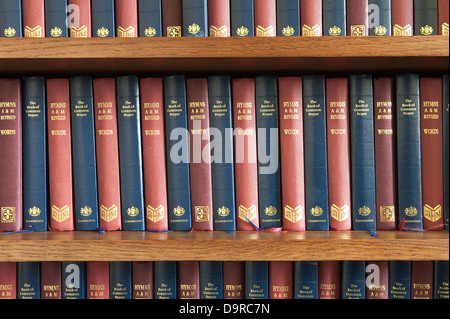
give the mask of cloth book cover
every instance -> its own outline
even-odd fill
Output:
[[[154,261],[154,299],[177,299],[177,261]]]
[[[295,261],[293,270],[294,272],[294,276],[293,299],[319,299],[318,269],[318,262],[312,261]]]
[[[346,0],[323,0],[322,7],[323,5],[323,11],[322,15],[323,19],[323,36],[347,36],[346,17]]]
[[[66,9],[68,4],[67,0],[45,0],[45,36],[48,37],[58,38],[59,37],[69,37],[69,32],[68,27],[66,23],[68,15],[67,16]]]
[[[92,37],[116,37],[115,16],[115,0],[91,0],[92,2],[91,12],[92,16]]]
[[[162,4],[163,0],[138,0],[138,11],[139,33],[139,37],[162,37]]]
[[[110,299],[132,299],[132,262],[122,261],[117,261],[113,262],[110,262],[109,271],[110,285],[109,283],[110,295]]]
[[[255,26],[254,5],[253,0],[230,0],[231,29],[231,36],[237,36],[244,37],[246,36],[251,37],[255,35]]]

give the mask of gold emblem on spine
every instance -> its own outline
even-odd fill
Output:
[[[276,215],[277,211],[277,209],[275,207],[271,206],[267,207],[265,209],[265,214],[268,216],[272,216]]]
[[[4,30],[4,35],[7,37],[14,37],[16,33],[16,30],[14,28],[10,27],[8,27],[8,28]]]
[[[201,29],[199,25],[194,23],[195,24],[190,25],[188,28],[188,32],[191,34],[195,34],[199,33]]]
[[[87,206],[84,207],[80,209],[80,214],[85,217],[87,217],[91,215],[92,213],[92,208],[91,208]]]
[[[227,37],[228,35],[228,31],[227,26],[224,25],[218,28],[215,26],[211,26],[210,29],[210,37]]]
[[[311,209],[310,211],[312,216],[317,217],[322,216],[323,212],[323,209],[321,207],[317,206],[316,206],[312,208]]]
[[[53,205],[51,210],[51,214],[52,218],[53,219],[58,222],[63,222],[68,219],[69,219],[70,215],[70,210],[69,206],[66,205],[61,208],[56,207],[58,206]]]
[[[311,27],[307,25],[303,25],[302,28],[302,35],[305,36],[320,36],[321,34],[321,30],[319,26],[320,25],[315,25],[312,27]]]
[[[16,208],[14,207],[2,207],[1,210],[1,222],[4,223],[12,223],[16,221]]]
[[[238,215],[240,219],[246,222],[248,222],[247,217],[250,221],[255,219],[257,215],[257,210],[255,205],[253,205],[248,208],[242,205],[240,205],[239,208]]]
[[[285,218],[289,221],[293,223],[295,223],[303,219],[303,210],[302,206],[298,206],[295,208],[293,208],[288,205],[286,205],[285,208]]]
[[[450,34],[449,28],[449,24],[447,23],[443,23],[442,26],[442,35],[445,36],[449,36]]]
[[[108,208],[106,206],[102,205],[100,207],[100,218],[106,222],[110,222],[114,220],[118,217],[118,209],[116,205],[114,205]]]
[[[217,212],[219,216],[224,217],[228,216],[230,212],[230,209],[224,206],[220,207],[222,208],[218,208],[218,212]]]
[[[412,30],[412,26],[410,25],[409,24],[403,27],[397,24],[395,24],[393,28],[393,36],[412,36],[413,34]]]
[[[286,27],[282,29],[282,34],[285,36],[291,36],[295,33],[295,29],[294,28],[290,26],[286,26]]]
[[[338,26],[333,26],[333,27],[329,29],[328,33],[330,34],[328,35],[334,36],[338,36],[340,35],[342,31],[341,30]]]
[[[374,28],[374,31],[375,35],[381,36],[386,35],[387,31],[387,28],[381,25],[379,26]]]
[[[74,27],[71,27],[70,32],[70,37],[77,38],[87,38],[88,36],[88,30],[87,26],[82,26],[78,28]]]
[[[139,209],[133,206],[127,209],[127,215],[131,217],[135,217],[138,216],[139,212]]]
[[[38,207],[34,206],[28,210],[28,214],[33,217],[36,217],[40,215],[41,211]]]
[[[181,26],[170,26],[168,27],[167,28],[167,37],[181,37],[182,35],[181,30]]]
[[[433,30],[434,31],[432,27],[428,25],[421,27],[420,32],[423,36],[424,35],[428,36],[433,34]]]
[[[365,36],[366,26],[364,25],[353,25],[355,26],[351,26],[351,36]]]
[[[195,221],[198,222],[205,222],[209,221],[209,207],[207,206],[195,206]]]
[[[155,36],[157,32],[155,28],[151,27],[148,27],[148,28],[144,30],[144,35],[147,37],[153,37]]]
[[[391,222],[395,221],[395,207],[393,206],[380,206],[380,221],[383,222]]]
[[[133,26],[130,26],[126,28],[124,28],[121,26],[120,25],[117,29],[117,36],[120,37],[135,37],[135,30]]]
[[[418,212],[417,208],[411,206],[408,208],[406,208],[404,212],[406,216],[411,217],[417,216]]]
[[[371,211],[369,207],[365,206],[361,207],[358,210],[359,215],[364,216],[362,217],[366,217],[370,215]]]
[[[107,37],[109,34],[109,30],[107,28],[103,27],[97,30],[97,35],[100,37]]]
[[[275,36],[275,32],[273,26],[268,26],[270,27],[265,28],[259,25],[258,25],[256,29],[256,36],[259,37],[271,37]]]
[[[60,37],[62,34],[62,30],[58,27],[56,27],[52,29],[51,28],[50,33],[51,37]]]
[[[26,26],[24,32],[25,30],[25,37],[30,38],[38,38],[42,37],[42,30],[41,26],[37,26],[33,28]]]
[[[184,215],[185,211],[185,209],[183,207],[179,206],[178,206],[174,208],[173,211],[174,215],[179,217]]]
[[[340,207],[334,204],[331,207],[331,217],[340,222],[341,222],[349,218],[350,215],[349,210],[349,206],[347,205]]]
[[[249,32],[248,28],[247,28],[243,26],[240,27],[236,29],[236,34],[239,36],[247,36]]]
[[[440,219],[442,218],[442,210],[441,205],[438,205],[435,207],[434,208],[427,204],[424,207],[424,217],[428,220],[432,222],[436,222]]]
[[[164,208],[163,205],[161,205],[156,208],[153,207],[149,205],[147,207],[147,219],[151,221],[151,222],[155,222],[155,223],[160,221],[164,218],[165,214]]]

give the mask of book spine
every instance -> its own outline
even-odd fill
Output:
[[[245,261],[245,299],[269,299],[269,261]]]
[[[241,78],[232,80],[233,103],[233,122],[235,130],[235,166],[236,186],[237,230],[255,230],[254,225],[259,228],[258,181],[257,150],[255,94],[255,82],[254,78]]]
[[[161,0],[138,0],[138,11],[139,33],[139,37],[162,37],[162,9]]]
[[[132,262],[122,261],[118,261],[114,262],[110,262],[109,269],[109,281],[110,279],[109,289],[110,299],[132,299]]]
[[[366,267],[364,261],[342,261],[342,271],[341,294],[341,298],[346,300],[351,299],[365,299],[366,285],[365,275]]]
[[[419,82],[419,76],[415,74],[407,74],[396,76],[396,98],[397,138],[398,192],[398,220],[400,224],[405,219],[405,225],[414,229],[423,230],[422,191],[421,164],[421,148],[420,115]]]
[[[183,36],[190,37],[208,37],[208,0],[182,0],[183,10]]]
[[[189,159],[189,133],[187,127],[187,108],[185,79],[184,75],[164,76],[165,131],[167,159],[167,191],[168,199],[169,229],[183,231],[190,230],[192,226],[190,188]]]
[[[213,207],[214,230],[231,231],[236,230],[236,209],[235,186],[233,128],[231,81],[230,76],[211,76],[208,78],[209,100],[210,133],[213,137],[213,141],[220,141],[220,150],[212,152],[211,164]]]
[[[154,284],[153,286],[154,278],[153,271],[154,265],[152,261],[138,262],[136,261],[132,263],[132,272],[133,288],[132,299],[153,299],[153,294]]]
[[[200,261],[200,279],[199,277],[200,285],[200,299],[223,299],[223,263],[220,261]]]
[[[128,231],[140,231],[145,230],[144,207],[142,148],[140,112],[139,79],[137,76],[124,76],[116,78],[118,113],[119,158],[120,168],[121,194],[122,218],[123,230]]]
[[[67,0],[45,0],[45,37],[68,37],[69,35],[68,25],[66,23],[67,19],[67,15],[66,11],[68,5]]]
[[[306,226],[308,230],[329,230],[328,193],[327,143],[325,95],[325,80],[323,75],[309,75],[303,77],[303,109],[304,133],[305,198]]]
[[[183,13],[182,0],[163,0],[162,3],[162,12],[163,34],[164,37],[181,37],[183,34]]]
[[[318,276],[318,262],[310,261],[295,261],[294,264],[294,299],[318,299],[319,295]]]
[[[115,4],[114,0],[92,0],[92,9],[91,7],[92,15],[92,37],[115,37],[116,33],[115,26]]]
[[[23,27],[23,31],[24,37],[36,38],[40,38],[45,37],[45,17],[44,0],[22,0]]]
[[[61,271],[62,267],[61,262],[41,262],[41,294],[41,299],[61,299],[62,295],[61,286],[62,288],[61,281]]]
[[[244,299],[245,295],[245,262],[241,261],[223,261],[223,298],[226,299]]]
[[[0,37],[23,37],[22,28],[22,0],[15,1],[7,0],[0,0]]]
[[[399,299],[403,300],[406,299],[410,299],[411,293],[411,261],[389,261],[389,299]]]
[[[449,74],[443,76],[443,140],[443,152],[444,160],[443,158],[444,178],[444,219],[445,229],[448,230],[449,228],[449,217],[450,205],[449,201],[450,195],[449,188],[450,190],[450,178],[449,165],[450,167],[449,144],[450,137],[449,128],[450,121],[449,112],[450,101],[449,92],[449,85],[450,87],[449,78]]]
[[[269,261],[269,299],[293,299],[293,262],[289,261]]]
[[[369,0],[368,4],[370,9],[368,10],[369,16],[369,36],[392,36],[391,7],[391,0]]]
[[[450,35],[449,26],[449,0],[438,0],[438,34],[441,35],[449,36]]]
[[[24,227],[31,226],[34,231],[47,231],[47,204],[47,145],[46,122],[46,98],[45,77],[24,77],[22,80],[22,96],[23,100],[22,117],[23,141],[23,199]]]
[[[368,4],[368,0],[347,0],[346,8],[347,12],[347,35],[352,36],[369,36],[369,19]]]
[[[17,262],[17,299],[40,299],[40,262]]]
[[[414,0],[414,35],[423,36],[438,35],[438,0]]]
[[[350,137],[351,143],[352,189],[352,208],[353,230],[376,230],[376,204],[375,161],[374,136],[373,88],[373,79],[371,75],[351,75],[349,79],[350,99],[350,122],[351,132]]]
[[[442,78],[421,77],[420,79],[421,137],[422,183],[423,217],[423,222],[424,230],[444,230],[443,201],[443,135],[442,131],[443,127],[442,90]]]
[[[0,300],[5,299],[17,299],[17,262],[0,262]]]
[[[414,32],[413,33],[414,21],[414,7],[413,0],[396,0],[391,2],[392,34],[394,36],[412,36]]]
[[[178,275],[177,279],[178,293],[178,299],[200,299],[200,267],[198,261],[178,261]]]
[[[70,78],[71,109],[72,145],[73,181],[74,205],[77,230],[97,230],[98,226],[98,205],[96,155],[94,117],[92,78],[89,76],[77,76]]]
[[[300,0],[301,28],[302,29],[301,34],[303,36],[322,36],[323,23],[322,20],[323,15],[322,4],[322,0]]]
[[[177,261],[154,261],[154,294],[155,299],[177,299]]]
[[[411,299],[433,299],[433,295],[434,289],[433,285],[434,279],[433,273],[434,269],[434,265],[433,261],[411,261]]]
[[[297,0],[277,0],[277,35],[282,36],[301,36],[300,25],[300,2]]]
[[[335,230],[351,230],[352,223],[351,212],[352,205],[351,200],[351,170],[350,147],[350,128],[348,78],[329,78],[326,80],[327,134],[327,155],[328,171],[329,177],[328,181],[329,195],[330,229]]]
[[[306,227],[305,216],[305,188],[304,157],[303,134],[303,110],[302,77],[281,77],[278,79],[279,85],[280,130],[281,175],[282,203],[282,221],[283,229],[289,231],[305,231]]]
[[[277,36],[276,30],[277,26],[276,7],[276,0],[254,0],[254,12],[255,34],[258,37],[273,37]]]
[[[208,12],[209,34],[210,37],[231,37],[231,24],[230,1],[228,0],[208,0]]]
[[[389,299],[388,287],[389,288],[389,261],[383,261],[381,262],[367,262],[366,270],[367,274],[366,281],[366,299]]]
[[[115,0],[116,26],[116,33],[117,37],[138,37],[138,5],[137,0]]]
[[[319,299],[340,299],[340,273],[341,265],[339,261],[320,261],[318,264],[318,289]]]
[[[162,230],[168,230],[167,201],[166,164],[164,113],[163,82],[162,78],[140,78],[141,98],[142,143],[143,155],[143,165],[146,218],[146,229],[159,231]]]
[[[62,289],[61,287],[62,295],[62,299],[86,299],[86,294],[87,290],[86,283],[86,262],[62,262],[61,265],[62,269],[61,270],[62,280],[61,278]]]
[[[323,8],[323,36],[347,36],[346,17],[346,0],[323,0],[322,4]]]
[[[67,22],[70,32],[70,37],[75,38],[83,38],[92,37],[91,6],[91,0],[68,0],[68,6],[66,10],[68,13],[68,17]]]
[[[109,262],[97,261],[90,261],[86,263],[86,279],[87,295],[87,299],[109,299]]]
[[[397,170],[396,147],[395,108],[395,91],[393,78],[374,78],[373,82],[374,100],[374,112],[375,152],[376,194],[377,230],[395,230],[396,226],[397,202]]]
[[[434,264],[434,299],[449,299],[449,261],[435,261]]]
[[[254,5],[253,0],[230,0],[231,31],[231,36],[239,36],[243,37],[247,36],[251,37],[255,35],[255,26]]]

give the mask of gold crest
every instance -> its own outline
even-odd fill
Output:
[[[130,26],[126,28],[124,28],[121,26],[120,25],[117,29],[117,36],[120,37],[135,37],[135,30],[133,26]]]
[[[100,207],[100,218],[106,222],[110,222],[114,220],[118,217],[118,209],[116,205],[114,205],[108,208],[106,206],[102,205]]]
[[[167,37],[182,37],[181,28],[181,26],[171,26],[167,27]]]
[[[190,25],[188,28],[188,32],[191,34],[195,34],[199,33],[201,29],[199,25],[194,23],[195,24]]]
[[[449,36],[450,34],[449,28],[449,24],[447,23],[443,23],[442,26],[442,35],[445,36]]]
[[[148,27],[148,28],[144,30],[144,33],[146,37],[153,37],[155,36],[157,32],[155,28],[151,27]]]
[[[153,206],[148,205],[146,209],[147,217],[148,220],[155,223],[160,221],[164,218],[165,214],[164,206],[163,205],[159,205],[157,208],[151,207]]]
[[[331,207],[331,217],[340,222],[341,222],[349,218],[350,214],[348,205],[343,205],[345,206],[340,207],[334,204]]]
[[[248,208],[240,204],[238,214],[240,219],[244,220],[244,221],[248,222],[247,218],[250,220],[254,220],[257,216],[257,210],[255,205],[253,205]]]
[[[173,211],[174,215],[179,217],[184,215],[185,211],[185,209],[183,207],[179,206],[178,206],[174,208]]]
[[[207,206],[195,206],[195,221],[198,222],[205,222],[209,221],[209,207]]]
[[[418,212],[417,208],[410,206],[410,207],[405,209],[405,215],[409,217],[413,217],[417,215],[418,213]]]
[[[127,215],[131,217],[135,217],[138,216],[139,212],[139,209],[133,206],[127,209]]]
[[[228,216],[230,212],[230,209],[224,206],[220,207],[222,208],[218,208],[218,212],[217,212],[219,216],[224,217]]]
[[[286,26],[286,27],[282,29],[282,34],[285,36],[291,36],[295,33],[295,29],[294,28],[290,26]]]
[[[51,213],[52,219],[53,219],[58,222],[63,222],[68,219],[69,219],[70,215],[70,210],[69,206],[66,205],[61,208],[56,207],[58,206],[53,205],[51,209]]]
[[[4,223],[12,223],[16,221],[16,208],[14,207],[2,207],[1,210],[1,222]]]
[[[107,28],[103,27],[97,30],[97,35],[100,37],[107,37],[109,34],[109,30]]]
[[[92,209],[90,207],[86,206],[80,209],[80,214],[85,217],[87,217],[91,215],[92,213]]]
[[[38,38],[42,37],[42,28],[41,26],[37,26],[33,28],[26,26],[24,30],[25,36],[25,37],[30,38]]]
[[[338,26],[334,26],[328,30],[329,35],[332,36],[338,36],[340,35],[342,31],[341,30]]]
[[[259,25],[258,25],[256,29],[256,36],[259,37],[271,37],[275,36],[275,34],[273,26],[268,26],[270,27],[265,28]]]
[[[289,221],[293,223],[295,223],[303,219],[303,210],[302,206],[298,206],[295,208],[293,208],[288,205],[286,205],[285,208],[285,218]]]
[[[271,206],[267,207],[265,209],[265,214],[268,216],[272,216],[276,215],[277,211],[277,209],[275,207]]]
[[[395,207],[393,206],[380,206],[380,221],[383,222],[391,222],[395,221]]]
[[[365,36],[365,34],[366,26],[364,25],[353,25],[355,26],[351,26],[351,36]]]
[[[249,32],[248,28],[247,28],[243,26],[240,26],[242,27],[236,29],[236,34],[239,36],[247,36]]]
[[[421,27],[420,32],[423,36],[424,35],[428,36],[433,34],[433,30],[434,31],[432,27],[428,25]]]
[[[323,209],[321,207],[317,206],[316,206],[312,208],[311,209],[310,211],[312,216],[317,217],[321,216],[323,213]]]
[[[7,37],[14,37],[16,33],[16,30],[14,28],[10,27],[8,27],[8,28],[4,30],[4,35]]]
[[[210,37],[227,37],[228,35],[228,31],[227,26],[224,25],[218,28],[215,26],[210,26]]]
[[[38,207],[34,206],[28,210],[28,214],[33,217],[36,217],[40,215],[41,211]]]
[[[371,211],[369,207],[365,206],[361,207],[358,210],[359,215],[366,217],[370,215]]]
[[[374,28],[374,31],[375,35],[381,36],[386,35],[387,31],[387,28],[381,25],[379,26]]]
[[[303,25],[302,28],[302,35],[305,36],[320,36],[321,34],[321,30],[319,26],[320,25],[315,25],[312,27],[311,27],[307,25]]]
[[[412,36],[413,34],[412,30],[412,26],[410,25],[409,24],[403,27],[397,24],[395,24],[393,28],[393,36]]]
[[[50,33],[51,37],[60,37],[62,34],[62,30],[60,28],[56,27],[52,29],[51,28]]]
[[[427,204],[424,207],[424,217],[428,220],[432,222],[436,222],[440,219],[442,218],[442,210],[441,205],[438,205],[435,207],[434,208]]]

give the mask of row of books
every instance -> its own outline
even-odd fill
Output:
[[[449,0],[258,0],[73,0],[0,0],[0,36],[7,37],[156,37],[206,36],[217,37],[242,36],[347,36],[389,35],[400,36],[423,35],[449,35]]]
[[[198,261],[156,261],[149,262],[0,262],[0,299],[243,299],[449,299],[449,261],[391,261],[375,262],[353,261],[248,261],[244,262]]]
[[[449,77],[422,77],[412,74],[383,77],[356,74],[348,77],[334,78],[321,75],[307,75],[300,77],[257,76],[253,78],[232,78],[226,75],[193,78],[177,75],[150,78],[133,76],[110,78],[93,78],[89,76],[62,78],[27,77],[22,79],[0,79],[0,232],[7,232],[30,228],[35,231],[105,230],[148,231],[220,230],[225,231],[266,229],[292,231],[317,230],[443,230],[449,219]]]

